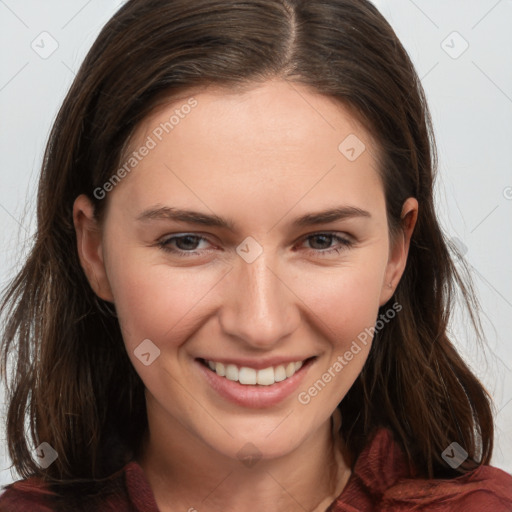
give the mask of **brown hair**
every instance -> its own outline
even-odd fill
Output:
[[[461,276],[453,261],[434,211],[433,192],[436,158],[431,121],[422,86],[410,60],[391,27],[372,4],[364,0],[254,0],[239,2],[224,0],[129,0],[104,27],[81,67],[55,121],[46,150],[39,184],[36,239],[25,265],[6,290],[1,308],[6,323],[2,344],[2,371],[5,377],[9,356],[14,359],[8,393],[7,433],[10,457],[21,476],[38,475],[51,482],[70,483],[105,478],[118,471],[137,447],[146,426],[144,388],[127,355],[113,307],[96,296],[89,285],[78,258],[72,215],[73,200],[83,192],[90,197],[101,220],[107,201],[96,198],[93,191],[110,179],[120,164],[122,152],[137,126],[160,101],[212,84],[233,88],[277,78],[307,85],[349,107],[377,141],[391,234],[400,229],[401,206],[407,197],[417,197],[420,207],[406,269],[393,297],[404,309],[376,335],[363,371],[339,406],[343,419],[341,431],[356,456],[377,426],[388,426],[422,476],[449,477],[490,461],[493,444],[493,422],[490,397],[457,353],[446,332],[455,293],[459,289],[479,335],[477,305],[467,273]],[[58,459],[44,472],[33,460],[23,424],[27,415],[33,447],[46,440],[59,454]],[[454,440],[469,453],[468,461],[455,471],[446,465],[440,454]]]

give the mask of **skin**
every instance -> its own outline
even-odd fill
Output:
[[[390,243],[382,182],[377,172],[376,149],[371,137],[342,106],[304,86],[271,80],[243,92],[209,88],[193,96],[199,104],[103,199],[109,201],[104,224],[96,223],[88,197],[77,197],[73,210],[80,260],[95,294],[115,304],[128,354],[145,385],[149,428],[138,458],[152,488],[160,510],[286,511],[298,509],[323,510],[340,494],[350,475],[350,448],[343,443],[333,447],[330,417],[361,371],[372,343],[368,343],[307,405],[298,402],[298,393],[307,391],[367,327],[375,326],[379,308],[391,298],[405,267],[410,240],[417,217],[418,201],[409,197],[402,210],[403,233]],[[282,356],[298,359],[317,356],[298,390],[276,406],[255,409],[236,405],[217,395],[198,372],[194,358],[207,356],[211,359]],[[167,220],[136,221],[138,214],[155,205],[193,209],[233,220],[236,231]],[[371,216],[348,218],[312,226],[293,227],[295,217],[337,206],[352,206],[367,211]],[[140,147],[160,122],[166,121],[183,101],[165,105],[142,122],[130,144],[130,152]],[[208,240],[169,244],[174,248],[199,254],[186,257],[164,252],[157,241],[188,233],[203,236]],[[355,161],[349,161],[337,148],[349,134],[355,134],[367,147]],[[254,262],[248,264],[235,250],[248,235],[254,238],[264,251]],[[160,349],[160,356],[146,367],[133,353],[143,339],[149,339]],[[241,463],[236,453],[250,441],[263,457],[253,467]],[[311,237],[326,232],[350,239],[352,245],[346,248],[334,238]]]

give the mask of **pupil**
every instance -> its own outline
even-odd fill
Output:
[[[314,247],[315,243],[314,244],[314,240],[322,239],[326,240],[326,238],[328,242],[330,242],[332,238],[332,235],[315,235],[312,240],[313,240],[313,243],[311,243],[311,246],[316,249],[325,249],[326,247]],[[329,243],[327,243],[327,247],[331,244]]]
[[[185,236],[177,239],[178,248],[185,250],[188,250],[196,248],[197,244],[197,237],[193,236]],[[185,247],[180,247],[181,244],[182,246],[184,242]],[[190,242],[192,243],[188,244],[187,245],[187,241]]]

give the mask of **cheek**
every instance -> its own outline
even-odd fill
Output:
[[[343,399],[359,375],[367,359],[372,343],[373,331],[378,315],[383,266],[375,262],[374,266],[354,266],[336,270],[323,275],[318,273],[314,277],[315,286],[303,286],[300,292],[304,302],[312,312],[312,318],[323,339],[329,342],[330,347],[317,369],[304,384],[299,391],[297,398],[301,407],[320,416],[326,411],[332,411]]]
[[[150,265],[142,263],[136,258],[127,257],[109,271],[109,278],[124,339],[128,349],[133,349],[145,338],[153,339],[158,345],[164,338],[167,345],[179,345],[185,335],[184,329],[189,315],[194,314],[194,310],[208,291],[214,286],[216,279],[212,273],[194,271],[192,268],[184,269],[171,268],[164,265]]]
[[[372,265],[368,264],[347,265],[339,268],[323,269],[322,273],[318,271],[297,275],[295,291],[297,295],[320,322],[316,321],[317,325],[325,327],[324,335],[334,343],[342,346],[354,338],[365,329],[374,325],[377,317],[384,270],[384,264],[375,260]]]

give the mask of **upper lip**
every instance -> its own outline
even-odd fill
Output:
[[[219,362],[225,365],[231,364],[240,367],[249,367],[257,370],[272,367],[276,367],[282,365],[286,366],[288,364],[292,362],[304,361],[316,356],[298,356],[296,357],[278,357],[254,359],[246,358],[228,358],[222,357],[218,358],[214,357],[209,357],[197,358],[199,359],[203,359],[207,361]]]

